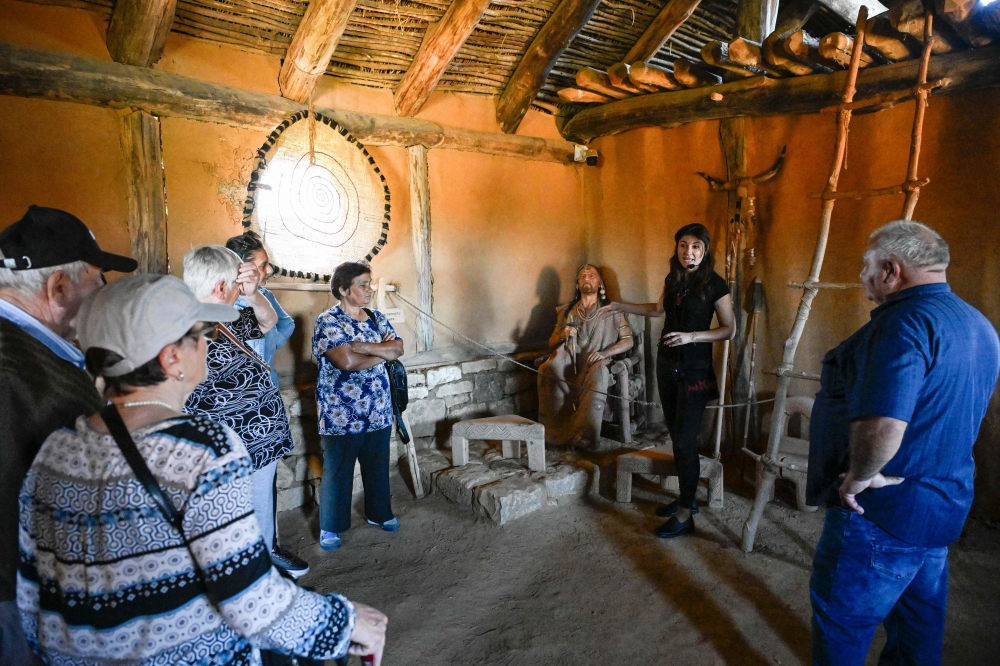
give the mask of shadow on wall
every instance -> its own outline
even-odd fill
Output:
[[[557,271],[552,266],[546,266],[541,271],[537,281],[535,293],[539,300],[537,304],[532,308],[529,318],[523,330],[519,322],[513,331],[511,337],[516,344],[515,353],[536,349],[545,344],[551,335],[555,327],[557,318],[556,310],[558,306],[561,292],[561,279]]]

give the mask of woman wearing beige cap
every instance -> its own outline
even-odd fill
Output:
[[[90,371],[105,380],[110,405],[90,418],[79,417],[73,429],[57,430],[43,444],[28,474],[20,499],[20,542],[22,563],[18,575],[18,601],[29,645],[47,660],[64,664],[260,664],[259,647],[319,659],[339,658],[348,652],[373,655],[375,664],[380,663],[387,619],[378,611],[335,595],[324,596],[301,589],[273,568],[248,499],[252,463],[241,440],[231,429],[206,418],[181,412],[188,395],[206,376],[206,339],[217,335],[216,323],[236,319],[236,310],[226,305],[201,303],[181,280],[170,276],[138,275],[121,279],[100,290],[81,307],[76,330]]]

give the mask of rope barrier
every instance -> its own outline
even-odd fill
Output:
[[[445,329],[494,356],[501,358],[515,365],[541,376],[545,376],[585,391],[639,405],[651,407],[662,410],[662,406],[658,404],[616,395],[579,384],[573,383],[561,378],[546,374],[535,368],[519,361],[487,345],[473,339],[438,319],[401,295],[398,290],[386,294],[392,299],[398,299],[420,314],[425,316]],[[720,405],[707,405],[706,409],[724,409],[749,406],[769,402],[773,402],[774,398],[743,403]]]

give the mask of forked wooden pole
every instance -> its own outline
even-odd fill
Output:
[[[760,484],[757,488],[753,508],[743,527],[743,548],[745,552],[752,552],[755,533],[767,503],[772,496],[776,474],[773,466],[767,463],[778,454],[788,389],[792,377],[784,373],[793,372],[795,354],[818,289],[812,286],[803,290],[796,318],[791,331],[785,342],[782,361],[777,382],[771,428],[769,436],[766,457],[761,462],[764,468]],[[846,154],[849,125],[852,113],[850,108],[841,107],[838,112],[838,127],[833,161],[825,192],[835,193]],[[851,104],[856,91],[856,83],[867,24],[867,7],[863,6],[859,11],[847,82],[842,95],[842,104]],[[822,203],[820,228],[808,282],[818,282],[825,255],[833,210],[836,200],[832,198],[824,198]]]
[[[913,124],[906,182],[907,189],[905,196],[902,213],[902,219],[911,221],[920,193],[920,182],[917,177],[922,137],[922,130],[929,92],[926,87],[933,37],[933,13],[929,11],[925,14],[924,39],[924,46],[916,92],[916,107]]]

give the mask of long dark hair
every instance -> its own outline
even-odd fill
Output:
[[[228,239],[225,245],[228,249],[234,252],[240,257],[242,261],[250,261],[257,250],[265,250],[261,237],[251,230],[247,230],[243,234]]]
[[[602,273],[597,266],[590,264],[583,264],[578,269],[576,273],[575,285],[576,285],[574,296],[566,308],[566,313],[569,313],[576,304],[581,300],[582,296],[581,292],[578,286],[579,276],[582,271],[587,268],[593,268],[597,273],[600,280],[600,285],[598,293],[598,306],[601,307],[610,304],[610,299],[607,295]]]
[[[702,300],[706,298],[708,282],[714,272],[714,262],[711,247],[711,240],[707,229],[703,224],[693,223],[680,228],[675,235],[675,252],[670,261],[670,272],[665,281],[666,296],[676,296],[687,291]],[[703,260],[695,271],[689,273],[679,260],[677,250],[680,239],[685,236],[694,236],[702,242],[705,248]]]

